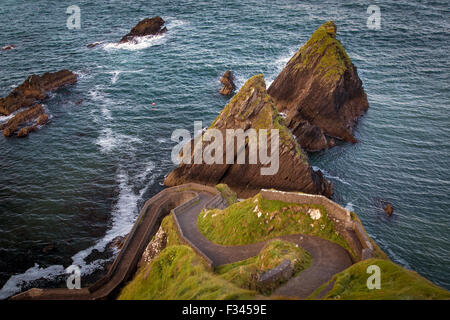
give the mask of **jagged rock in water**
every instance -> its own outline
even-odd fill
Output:
[[[15,45],[7,45],[3,47],[2,46],[2,51],[6,51],[11,50],[15,48]]]
[[[368,108],[368,101],[356,68],[351,61],[340,41],[336,39],[337,26],[331,21],[325,23],[316,30],[311,37],[290,60],[268,89],[268,93],[275,100],[278,110],[287,114],[286,122],[298,141],[305,150],[312,151],[324,149],[335,145],[332,137],[355,143],[356,139],[352,133],[357,120]]]
[[[133,28],[132,28],[130,32],[121,39],[119,43],[123,43],[133,41],[135,37],[138,37],[152,35],[158,35],[166,32],[168,28],[164,27],[165,22],[160,16],[156,16],[152,18],[146,18],[141,21]]]
[[[44,113],[43,105],[39,104],[18,113],[12,118],[5,123],[0,126],[0,130],[3,130],[4,137],[9,137],[13,135],[19,128],[21,126],[28,123],[33,120],[38,118],[40,115]],[[34,129],[33,127],[27,129],[23,128],[19,131],[21,137],[28,135],[28,133]]]
[[[63,70],[53,73],[46,73],[41,76],[37,75],[31,75],[19,86],[12,91],[6,98],[0,98],[0,114],[8,115],[17,110],[24,107],[28,107],[47,97],[47,92],[50,91],[55,90],[65,85],[72,84],[77,81],[77,75],[68,70]]]
[[[102,44],[102,42],[94,42],[87,45],[88,48],[93,48],[98,46]]]
[[[387,215],[390,216],[392,215],[394,210],[393,206],[389,203],[385,203],[383,207],[384,210]]]
[[[232,94],[235,89],[235,85],[233,81],[234,81],[234,77],[231,71],[229,70],[227,70],[223,75],[220,80],[220,81],[223,85],[223,86],[219,92],[221,94],[227,96]]]
[[[223,164],[194,164],[194,157],[195,149],[191,140],[191,164],[182,163],[168,175],[164,182],[166,186],[172,186],[192,182],[214,185],[221,183],[225,183],[241,197],[253,196],[262,188],[274,188],[280,190],[295,191],[332,196],[332,184],[324,178],[320,171],[314,171],[308,163],[308,156],[300,147],[289,130],[285,125],[283,117],[277,111],[273,100],[267,93],[264,79],[262,75],[258,75],[249,79],[241,89],[225,107],[213,123],[210,128],[217,129],[223,134],[223,150],[227,150],[226,139],[226,129],[241,129],[248,133],[247,129],[255,129],[259,135],[261,129],[268,129],[268,149],[271,150],[271,138],[270,129],[279,129],[279,169],[274,175],[261,175],[261,168],[268,165],[262,164],[259,156],[256,164],[249,164],[249,144],[247,139],[244,149],[237,151],[236,140],[231,141],[234,160],[243,152],[246,160],[244,164],[239,164],[235,160],[233,164],[226,164],[226,152],[224,151]],[[204,154],[205,148],[209,148],[213,141],[204,141],[202,148]],[[205,140],[205,132],[201,136]]]

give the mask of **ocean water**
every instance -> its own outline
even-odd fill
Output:
[[[426,4],[415,1],[377,2],[381,10],[381,30],[371,30],[366,26],[368,1],[315,2],[309,5],[299,1],[154,1],[76,1],[81,10],[81,30],[69,30],[66,25],[68,1],[37,1],[3,0],[0,5],[0,46],[15,44],[17,49],[0,52],[0,96],[5,96],[29,75],[67,68],[79,74],[78,84],[53,92],[45,104],[52,122],[24,139],[0,139],[0,299],[33,286],[51,287],[61,285],[65,268],[73,263],[81,266],[85,279],[101,271],[115,254],[105,248],[110,239],[128,232],[144,201],[161,190],[164,177],[174,166],[169,157],[175,143],[170,140],[172,130],[179,128],[193,129],[193,120],[203,120],[205,127],[217,116],[229,99],[218,94],[220,76],[227,69],[234,70],[239,88],[251,76],[263,72],[268,86],[294,53],[324,21],[334,20],[338,27],[338,36],[358,69],[370,103],[369,111],[360,121],[356,130],[357,144],[341,144],[333,149],[310,155],[311,165],[321,169],[335,184],[334,200],[358,213],[366,229],[392,260],[421,274],[440,286],[450,289],[450,200],[448,194],[450,190],[450,141],[449,38],[450,30],[448,1],[433,1]],[[162,36],[141,39],[138,44],[118,46],[114,44],[142,18],[160,15],[167,21],[168,32]],[[383,200],[391,201],[395,209],[394,216],[387,218],[380,207]],[[97,41],[103,43],[90,50],[86,45]]]

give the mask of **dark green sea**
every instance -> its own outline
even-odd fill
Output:
[[[2,0],[0,4],[0,46],[15,44],[16,49],[0,52],[0,96],[5,96],[28,76],[67,68],[79,74],[78,83],[52,93],[44,105],[51,117],[51,123],[24,139],[0,137],[0,299],[33,286],[48,287],[61,285],[65,267],[74,264],[81,265],[85,281],[93,281],[115,254],[105,247],[114,237],[127,234],[145,200],[162,190],[162,181],[174,166],[171,161],[172,131],[178,128],[193,130],[193,120],[202,120],[205,126],[213,120],[229,100],[218,94],[220,77],[227,68],[235,72],[238,88],[251,76],[263,72],[268,86],[296,51],[323,22],[333,19],[338,27],[338,36],[357,67],[371,106],[356,128],[357,144],[342,143],[333,149],[309,155],[311,164],[322,170],[335,185],[334,200],[358,213],[368,232],[393,261],[418,272],[440,286],[450,290],[450,90],[449,86],[450,12],[448,1],[378,1],[381,11],[381,30],[371,30],[366,26],[368,1],[315,1],[312,5],[299,1],[75,1],[38,1]],[[113,45],[141,19],[160,15],[166,20],[168,31],[165,35],[144,39],[134,45]],[[74,4],[81,8],[81,30],[68,30],[66,8]],[[388,219],[381,208],[382,200],[390,201],[395,209],[394,215]],[[103,42],[93,50],[85,46],[96,41]]]

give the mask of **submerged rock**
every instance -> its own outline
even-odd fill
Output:
[[[387,215],[390,216],[392,215],[394,210],[393,206],[389,203],[385,203],[383,207],[384,210]]]
[[[166,186],[172,186],[192,182],[214,185],[225,183],[242,198],[254,195],[262,188],[272,188],[288,191],[299,191],[316,194],[322,194],[328,196],[332,195],[332,184],[324,178],[320,171],[314,171],[309,164],[307,155],[300,147],[289,130],[285,125],[283,117],[278,113],[273,100],[267,93],[264,79],[262,75],[258,75],[249,79],[241,89],[225,107],[213,123],[210,128],[219,130],[224,138],[222,149],[226,150],[226,129],[241,129],[245,131],[249,129],[255,129],[259,134],[261,129],[275,129],[279,129],[279,169],[274,175],[261,175],[261,168],[269,166],[261,163],[260,155],[256,164],[249,164],[249,143],[245,142],[245,148],[239,151],[235,146],[233,156],[235,160],[233,164],[227,164],[225,160],[226,156],[224,151],[224,157],[223,164],[194,164],[194,152],[191,153],[191,164],[182,163],[168,175],[164,182]],[[203,155],[206,148],[210,149],[212,141],[202,141],[202,151]],[[237,164],[236,160],[239,154],[244,154],[246,160],[244,164]],[[267,145],[271,145],[271,135],[269,135]],[[191,151],[195,149],[191,140]]]
[[[223,75],[220,80],[220,81],[223,85],[223,86],[219,92],[221,94],[227,96],[232,94],[235,89],[235,85],[233,81],[234,79],[234,77],[231,71],[229,70],[227,70]]]
[[[331,21],[325,23],[316,30],[310,38],[289,61],[268,89],[268,93],[275,100],[278,110],[287,114],[287,124],[303,148],[309,151],[314,151],[328,148],[334,145],[332,137],[355,143],[356,139],[353,134],[353,129],[358,119],[369,107],[366,95],[356,69],[339,40],[336,39],[337,26]]]
[[[9,115],[21,108],[31,106],[41,100],[45,99],[47,96],[47,92],[57,89],[65,85],[72,84],[77,81],[77,75],[68,70],[63,70],[53,73],[46,73],[41,76],[37,75],[30,75],[21,85],[16,88],[5,98],[0,98],[0,114]]]
[[[7,45],[3,47],[2,46],[2,51],[6,51],[11,50],[15,48],[15,45]]]
[[[112,249],[115,248],[119,250],[122,249],[123,246],[125,242],[126,237],[124,236],[116,236],[116,237],[112,239],[110,243],[108,245],[108,249]]]
[[[102,44],[102,42],[94,42],[87,45],[88,48],[93,48],[97,46]]]
[[[132,28],[130,32],[121,39],[119,43],[123,43],[133,41],[135,37],[138,37],[152,35],[158,35],[166,32],[168,28],[164,27],[165,22],[160,16],[156,16],[152,18],[146,18],[138,23],[134,28]]]

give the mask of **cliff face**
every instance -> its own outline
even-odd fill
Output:
[[[356,69],[352,63],[340,41],[336,39],[337,28],[333,22],[326,22],[315,31],[311,37],[290,60],[268,89],[268,93],[274,100],[279,111],[285,112],[287,116],[287,124],[303,148],[309,151],[321,150],[334,145],[334,138],[356,143],[353,133],[353,128],[357,120],[368,108],[368,101]]]
[[[210,127],[219,130],[225,138],[227,129],[254,129],[259,133],[261,129],[279,129],[279,168],[277,173],[272,175],[261,175],[261,167],[268,167],[259,160],[256,164],[249,164],[249,145],[247,139],[244,151],[246,158],[245,164],[237,164],[236,160],[233,164],[216,164],[195,164],[191,153],[191,164],[182,164],[169,174],[164,183],[167,187],[191,182],[215,185],[221,183],[226,183],[241,197],[251,196],[257,193],[262,188],[274,188],[282,190],[293,190],[329,196],[332,194],[332,184],[323,177],[320,171],[315,172],[308,163],[308,157],[298,144],[286,126],[283,118],[276,109],[273,100],[267,93],[265,83],[262,75],[258,75],[249,79],[242,88],[225,107]],[[203,141],[202,151],[212,142]],[[233,156],[235,161],[239,152],[234,148]],[[224,137],[223,150],[226,150],[226,142]],[[271,134],[267,145],[271,145]]]
[[[53,73],[46,73],[41,76],[37,75],[30,75],[21,85],[16,88],[5,98],[0,98],[0,114],[8,115],[17,110],[24,107],[28,107],[34,104],[38,101],[46,98],[48,91],[55,90],[65,85],[75,83],[77,80],[77,76],[69,70],[63,70]]]

